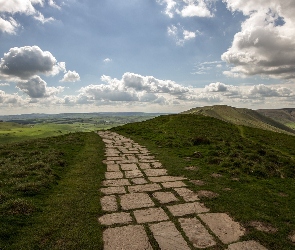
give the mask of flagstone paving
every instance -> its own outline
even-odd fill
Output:
[[[247,232],[239,223],[234,221],[230,216],[224,213],[212,213],[199,199],[198,194],[186,187],[189,180],[180,176],[170,176],[159,161],[144,147],[121,135],[108,131],[100,131],[99,134],[102,138],[106,146],[106,158],[104,162],[107,166],[107,171],[100,192],[104,195],[101,199],[101,206],[105,214],[98,218],[98,222],[106,228],[103,233],[104,249],[148,250],[157,249],[167,250],[208,249],[217,249],[240,250],[263,250],[267,249],[255,240],[241,241],[241,237]]]

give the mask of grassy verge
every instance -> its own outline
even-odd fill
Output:
[[[1,183],[0,187],[1,197],[0,214],[0,249],[102,249],[101,229],[97,221],[100,212],[99,193],[99,188],[105,168],[102,164],[103,156],[103,144],[98,135],[94,133],[75,133],[56,137],[36,140],[25,143],[11,144],[1,147]]]
[[[220,194],[217,198],[212,199],[203,197],[202,201],[214,212],[226,212],[239,221],[247,228],[247,235],[242,239],[256,239],[269,249],[295,249],[288,236],[295,231],[295,214],[294,210],[295,204],[295,184],[294,180],[295,174],[294,148],[295,142],[295,137],[248,127],[240,127],[212,118],[199,115],[170,115],[156,118],[145,122],[129,124],[111,129],[131,138],[145,146],[159,159],[168,170],[169,174],[184,176],[191,180],[202,180],[205,184],[201,186],[191,183],[187,183],[194,191],[207,190]],[[256,222],[262,223],[269,231],[265,232],[258,230],[252,225]]]

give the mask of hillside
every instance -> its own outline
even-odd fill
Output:
[[[257,110],[257,112],[276,121],[281,123],[289,127],[294,129],[295,127],[295,109],[293,108],[285,108],[283,109],[261,109]]]
[[[213,117],[218,119],[238,125],[250,126],[251,127],[258,128],[275,132],[293,134],[295,133],[295,131],[283,124],[278,121],[272,119],[256,111],[250,109],[242,108],[237,108],[225,105],[217,105],[213,106],[208,106],[196,108],[191,109],[182,113],[183,114],[201,114],[207,116]]]

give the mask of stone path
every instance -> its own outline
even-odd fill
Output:
[[[103,233],[104,249],[109,250],[121,249],[132,250],[145,250],[149,249],[178,250],[212,248],[216,247],[231,250],[266,250],[262,245],[255,241],[240,241],[240,237],[245,234],[245,229],[237,222],[233,221],[231,217],[224,213],[213,213],[200,202],[198,195],[186,187],[185,178],[168,175],[166,169],[150,154],[148,150],[131,140],[115,133],[107,131],[99,132],[106,146],[106,159],[107,171],[100,191],[104,195],[101,199],[101,205],[106,214],[98,218],[99,223],[106,227]]]

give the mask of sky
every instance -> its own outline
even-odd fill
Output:
[[[295,107],[295,0],[115,0],[0,0],[0,115],[37,113],[114,112],[134,111],[147,112],[180,112],[196,107],[215,105],[226,105],[254,109]]]

